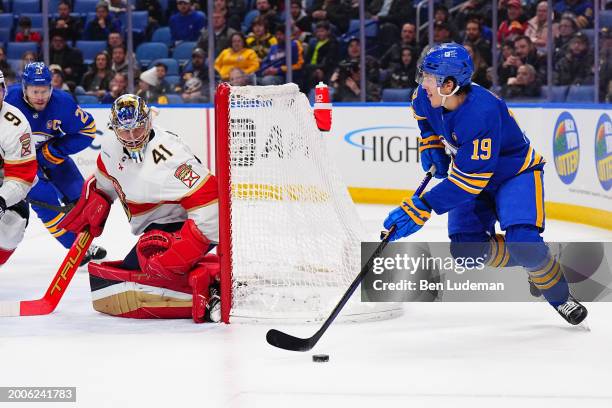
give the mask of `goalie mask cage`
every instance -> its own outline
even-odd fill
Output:
[[[216,155],[216,171],[219,187],[220,244],[222,317],[223,322],[244,320],[253,321],[315,322],[325,319],[360,270],[360,243],[363,237],[362,228],[355,207],[326,150],[324,140],[316,127],[313,112],[305,95],[300,93],[296,85],[232,87],[222,83],[217,90],[215,103]],[[365,320],[392,317],[402,311],[395,303],[362,303],[357,293],[340,316],[345,320]]]

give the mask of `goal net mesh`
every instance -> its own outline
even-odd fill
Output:
[[[232,295],[231,320],[319,321],[325,319],[360,270],[360,243],[363,239],[363,229],[347,189],[336,171],[333,158],[328,155],[323,135],[317,129],[309,102],[294,83],[280,86],[248,87],[230,87],[228,139],[229,163],[218,163],[228,167],[231,196],[230,218]],[[396,304],[361,303],[357,292],[345,310],[344,320],[359,320],[389,317],[399,311]]]

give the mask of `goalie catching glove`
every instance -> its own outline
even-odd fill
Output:
[[[137,253],[140,267],[143,272],[173,278],[168,273],[182,275],[188,273],[198,261],[202,260],[210,246],[210,240],[202,234],[193,220],[188,219],[179,231],[171,233],[159,230],[152,230],[142,235],[139,239],[137,245]]]
[[[75,206],[63,219],[59,224],[59,228],[68,230],[75,233],[79,233],[88,227],[91,234],[95,237],[100,236],[104,228],[104,225],[109,214],[110,208],[112,201],[104,192],[97,188],[95,177],[91,177],[85,181],[82,190],[81,195]]]

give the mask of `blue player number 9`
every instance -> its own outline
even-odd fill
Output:
[[[471,157],[472,160],[488,160],[491,156],[491,138],[486,138],[481,140],[477,139],[473,141],[474,148],[473,153]]]

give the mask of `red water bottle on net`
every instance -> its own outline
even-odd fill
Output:
[[[315,93],[314,114],[318,130],[327,132],[331,129],[332,121],[332,106],[328,86],[322,82],[315,86]]]

